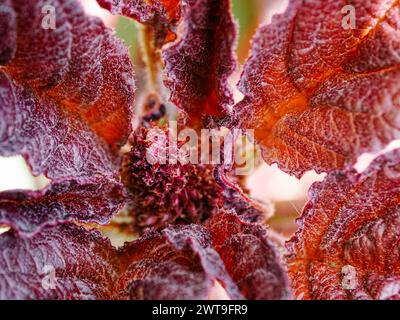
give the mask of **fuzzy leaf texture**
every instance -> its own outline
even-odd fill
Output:
[[[229,105],[233,105],[233,97],[228,84],[228,77],[235,71],[236,64],[233,50],[236,38],[236,28],[230,10],[230,0],[184,0],[183,5],[183,30],[177,42],[162,52],[167,76],[165,84],[171,90],[171,101],[188,115],[190,125],[197,126],[205,116],[222,117],[228,110]]]
[[[356,29],[342,27],[345,16],[342,12],[345,3],[334,0],[317,0],[311,1],[291,0],[285,13],[274,17],[272,23],[261,27],[254,38],[251,55],[245,66],[239,88],[245,97],[235,108],[234,124],[243,128],[255,128],[255,141],[261,145],[264,158],[268,164],[277,163],[282,170],[300,177],[305,171],[313,169],[320,172],[342,169],[354,163],[358,156],[367,151],[377,151],[394,139],[400,137],[399,99],[400,81],[400,4],[398,0],[356,0],[349,3],[354,7],[356,15]]]
[[[117,153],[120,146],[124,144],[130,132],[131,111],[134,89],[133,72],[127,49],[99,19],[86,16],[77,1],[57,0],[47,1],[1,0],[1,29],[6,31],[2,34],[0,42],[7,44],[1,50],[0,61],[2,65],[0,73],[0,156],[9,156],[22,154],[31,166],[34,176],[43,173],[51,179],[72,178],[83,180],[98,175],[112,177],[117,173],[119,160]],[[56,28],[52,29],[45,20],[47,12],[42,11],[47,5],[56,9]]]
[[[213,217],[206,227],[192,224],[188,225],[171,226],[158,233],[153,232],[145,235],[139,240],[125,245],[121,252],[122,256],[121,260],[122,270],[126,270],[124,274],[119,280],[116,287],[116,298],[121,299],[206,299],[215,281],[219,281],[223,286],[231,299],[290,299],[290,291],[285,270],[282,266],[275,246],[269,242],[265,229],[259,225],[244,223],[234,213],[224,212]],[[238,249],[240,245],[243,256],[235,258],[234,252]],[[257,261],[253,266],[248,265],[252,261]]]
[[[169,300],[196,299],[207,299],[211,289],[217,279],[223,280],[228,292],[233,299],[243,299],[237,287],[230,277],[226,272],[223,262],[212,247],[211,238],[208,232],[204,227],[192,224],[183,226],[172,226],[159,233],[149,233],[137,241],[126,245],[122,250],[123,254],[121,259],[122,265],[127,265],[125,274],[117,284],[116,290],[118,299],[165,299]]]
[[[366,171],[360,174],[353,171],[345,173],[332,173],[322,182],[315,183],[309,193],[310,201],[306,206],[299,222],[300,229],[287,245],[290,253],[288,257],[289,272],[296,297],[304,299],[400,299],[400,253],[398,245],[400,238],[400,150],[396,150],[375,160]]]
[[[87,231],[81,227],[69,224],[45,228],[34,236],[28,239],[19,237],[15,231],[10,231],[0,236],[0,265],[2,272],[0,276],[0,299],[58,299],[63,300],[108,299],[112,296],[114,284],[118,277],[119,269],[117,254],[109,241],[102,238],[99,232]]]
[[[94,223],[105,224],[109,222],[114,214],[120,210],[125,202],[125,197],[123,193],[123,186],[117,183],[104,179],[89,182],[82,184],[72,180],[63,182],[53,183],[49,187],[42,191],[23,191],[21,190],[0,192],[0,224],[10,225],[20,234],[24,236],[31,236],[47,225],[55,225],[67,221],[77,221],[85,223]]]
[[[0,266],[2,270],[0,277],[0,298],[5,299],[206,299],[216,281],[220,281],[232,299],[254,298],[263,299],[277,299],[287,297],[288,285],[274,247],[268,242],[261,231],[262,226],[244,225],[233,213],[226,213],[216,216],[214,221],[217,228],[228,221],[230,228],[224,229],[224,239],[214,236],[215,230],[198,225],[171,226],[160,232],[151,232],[117,250],[96,231],[89,231],[70,223],[45,227],[30,238],[23,237],[12,229],[0,236],[1,251],[0,258]],[[259,262],[249,278],[243,279],[240,270],[247,268],[248,259],[254,259]],[[231,255],[238,243],[242,244],[246,259],[233,261]]]
[[[265,228],[258,224],[240,221],[237,215],[232,213],[226,212],[211,219],[208,223],[208,228],[211,234],[214,247],[221,257],[229,274],[238,285],[240,291],[245,298],[252,300],[282,300],[291,298],[291,293],[285,268],[282,265],[279,253],[275,247],[268,238],[268,234]]]
[[[126,16],[148,25],[154,29],[155,33],[155,43],[157,47],[160,47],[166,43],[176,39],[176,29],[181,17],[181,0],[156,0],[152,1],[142,0],[97,0],[100,6],[108,10],[112,13]]]
[[[275,16],[270,24],[261,26],[254,37],[250,56],[244,67],[239,86],[245,98],[230,109],[234,102],[228,81],[236,66],[233,50],[237,34],[228,0],[97,0],[102,7],[145,24],[155,41],[151,45],[165,68],[164,79],[172,101],[188,121],[178,122],[184,127],[198,128],[226,125],[232,128],[255,129],[255,139],[267,164],[276,163],[283,170],[300,178],[308,170],[329,173],[324,181],[313,184],[296,233],[287,245],[286,265],[280,260],[283,249],[269,239],[268,230],[262,225],[270,211],[246,196],[240,179],[232,175],[233,165],[198,165],[175,163],[148,163],[146,156],[152,143],[146,135],[159,119],[145,123],[132,136],[131,151],[126,154],[121,168],[121,148],[130,136],[135,85],[128,50],[99,19],[87,16],[76,0],[0,0],[0,156],[23,155],[35,176],[43,174],[53,181],[42,191],[13,190],[0,193],[0,224],[11,228],[0,236],[0,299],[207,299],[216,284],[221,284],[231,299],[370,299],[400,299],[400,158],[400,149],[380,156],[361,174],[350,168],[363,152],[380,151],[391,141],[400,137],[400,0],[354,0],[355,27],[348,27],[343,6],[348,3],[335,0],[291,0],[285,12]],[[106,224],[126,203],[140,238],[117,249],[97,231],[88,230],[87,223]],[[55,29],[51,25],[51,8],[56,10]],[[169,129],[158,127],[162,134]]]
[[[194,127],[200,127],[205,116],[221,118],[228,112],[229,106],[233,104],[233,96],[228,84],[228,77],[235,71],[236,63],[233,51],[237,34],[231,11],[229,0],[159,0],[150,2],[143,0],[98,0],[99,4],[113,13],[124,15],[150,25],[156,30],[156,44],[161,47],[159,38],[171,31],[176,34],[177,40],[169,46],[162,49],[161,53],[165,67],[166,77],[165,84],[171,93],[170,100],[187,116],[189,124]],[[182,25],[180,32],[175,29],[178,24]],[[174,36],[170,41],[175,40]]]

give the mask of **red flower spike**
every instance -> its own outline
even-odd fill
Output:
[[[222,208],[234,211],[242,220],[250,222],[264,222],[271,212],[268,207],[251,199],[246,194],[238,184],[226,175],[233,169],[229,166],[221,165],[216,166],[212,165],[172,163],[167,158],[165,163],[149,164],[146,154],[157,141],[157,135],[151,135],[152,130],[157,130],[166,136],[166,146],[160,146],[158,151],[167,155],[170,141],[167,128],[162,129],[153,126],[149,129],[141,128],[137,130],[132,138],[132,151],[125,156],[122,174],[128,193],[128,208],[135,221],[135,228],[141,233],[149,229],[161,230],[171,224],[197,223],[201,224],[218,212]],[[177,146],[178,150],[183,147],[183,143],[178,141]],[[164,148],[168,148],[166,152],[161,152]]]
[[[235,124],[243,128],[255,128],[255,140],[262,146],[264,159],[270,164],[275,162],[284,170],[299,177],[306,171],[313,169],[319,172],[341,169],[355,161],[359,155],[366,151],[377,151],[392,140],[400,136],[398,96],[399,92],[398,79],[400,75],[400,51],[399,30],[392,27],[400,22],[400,3],[396,0],[385,0],[371,1],[357,0],[351,2],[356,14],[356,29],[351,29],[343,25],[346,15],[342,13],[344,3],[334,0],[319,0],[306,2],[298,0],[292,0],[286,12],[274,17],[271,24],[261,27],[254,39],[252,54],[245,66],[239,88],[246,97],[235,108]]]
[[[51,179],[78,177],[84,179],[95,174],[110,176],[116,173],[117,151],[126,141],[131,129],[130,120],[134,89],[133,74],[128,52],[124,45],[114,37],[111,31],[105,28],[99,19],[87,17],[77,2],[60,0],[46,1],[33,1],[13,0],[12,3],[17,16],[17,49],[14,57],[3,69],[0,79],[0,111],[3,130],[0,131],[0,153],[3,157],[23,153],[29,162],[35,175],[44,173]],[[45,16],[41,10],[46,6],[54,6],[57,16],[55,30],[43,26]]]
[[[230,12],[230,0],[184,0],[183,5],[183,32],[178,41],[163,51],[162,55],[165,63],[167,78],[165,83],[171,92],[171,101],[188,115],[190,121],[196,125],[206,115],[220,117],[224,115],[229,105],[233,104],[232,94],[228,86],[227,80],[236,67],[235,58],[233,52],[236,36],[236,27]]]
[[[109,241],[102,238],[99,232],[87,231],[81,227],[69,224],[58,226],[54,228],[46,228],[31,238],[27,239],[21,238],[13,231],[0,235],[0,267],[2,271],[0,278],[0,299],[66,299],[70,300],[101,299],[109,299],[112,295],[113,287],[118,275],[119,267],[116,253]]]
[[[241,293],[248,299],[270,300],[273,299],[290,299],[291,295],[285,269],[282,267],[279,255],[274,246],[268,239],[266,230],[261,225],[242,222],[239,217],[232,213],[227,212],[217,215],[208,221],[207,227],[210,231],[214,248],[219,254],[225,265],[226,269],[232,278],[238,285]]]
[[[193,223],[201,223],[217,212],[219,206],[222,202],[221,188],[214,179],[214,169],[212,165],[196,165],[192,164],[170,163],[168,158],[165,164],[160,163],[150,164],[147,158],[147,152],[158,139],[149,135],[150,129],[140,128],[135,133],[132,140],[132,151],[126,155],[122,175],[128,191],[128,204],[130,212],[135,219],[135,227],[141,233],[151,228],[161,230],[170,224]],[[169,146],[168,130],[151,128],[155,130],[159,130],[165,135]],[[182,143],[178,142],[181,148]]]
[[[138,21],[152,26],[155,30],[155,39],[157,47],[161,47],[165,43],[172,41],[176,39],[176,27],[180,19],[181,11],[181,0],[154,0],[150,1],[146,0],[96,0],[100,5],[114,14],[123,15],[134,19]]]
[[[32,236],[46,226],[59,224],[63,222],[72,220],[87,223],[96,223],[105,224],[109,222],[114,214],[120,210],[124,203],[125,198],[120,184],[103,179],[81,184],[74,181],[68,181],[53,184],[45,190],[36,192],[32,191],[9,191],[0,193],[0,224],[10,225],[22,236]]]
[[[310,201],[306,206],[299,221],[300,229],[287,245],[290,253],[288,257],[289,271],[296,297],[306,299],[399,299],[400,252],[397,246],[400,238],[400,149],[380,157],[361,175],[354,172],[344,173],[332,173],[322,182],[314,184],[310,191]]]

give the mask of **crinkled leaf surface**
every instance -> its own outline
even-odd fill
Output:
[[[10,3],[10,0],[0,0],[0,32],[1,36],[0,41],[0,65],[5,63],[12,59],[15,53],[16,49],[16,14]]]
[[[268,240],[264,229],[261,225],[245,224],[234,213],[224,212],[212,218],[206,227],[192,224],[188,225],[172,226],[166,229],[161,233],[149,233],[139,240],[126,245],[122,250],[122,269],[127,270],[120,280],[116,290],[118,298],[151,299],[206,299],[210,289],[216,280],[221,282],[231,299],[285,299],[290,297],[288,282],[277,251]]]
[[[82,180],[97,174],[110,176],[115,174],[118,161],[117,152],[120,146],[124,144],[130,132],[131,107],[134,90],[133,73],[127,49],[99,19],[86,16],[77,2],[64,0],[38,1],[13,0],[2,3],[4,15],[11,11],[1,23],[1,28],[7,30],[0,41],[7,41],[10,48],[1,53],[1,61],[4,65],[0,73],[0,156],[23,154],[30,164],[34,175],[43,173],[52,179],[77,177]],[[43,10],[52,5],[56,11],[56,29],[49,29],[47,15],[52,12]],[[16,36],[16,48],[11,44]]]
[[[176,37],[176,28],[181,16],[181,0],[154,0],[150,1],[146,0],[97,0],[98,3],[104,8],[115,14],[123,15],[134,19],[138,21],[152,26],[155,30],[156,45],[160,46],[167,42],[174,40]]]
[[[5,299],[197,299],[205,299],[214,280],[203,270],[194,249],[184,244],[178,248],[175,243],[170,242],[166,236],[159,233],[152,233],[117,250],[97,232],[89,231],[71,224],[65,224],[57,226],[45,228],[31,238],[20,237],[12,230],[0,236],[1,251],[0,258],[0,266],[2,270],[0,277],[0,298]],[[176,231],[175,237],[179,236],[180,231]],[[196,236],[205,237],[199,232]],[[199,242],[203,239],[192,239]],[[170,233],[175,232],[171,228]]]
[[[222,195],[222,205],[226,210],[234,212],[243,221],[254,223],[263,223],[272,213],[271,208],[253,199],[246,194],[248,190],[244,191],[237,178],[229,176],[229,174],[232,170],[232,166],[228,165],[228,166],[221,165],[216,167],[214,171],[215,180],[219,185],[221,189],[220,191]]]
[[[172,226],[166,229],[161,233],[149,233],[139,240],[128,244],[122,249],[121,267],[126,271],[117,284],[116,290],[118,299],[171,299],[175,300],[188,299],[206,299],[215,281],[219,278],[226,285],[228,293],[236,300],[242,297],[237,288],[225,270],[223,263],[216,252],[212,249],[210,235],[204,227],[192,224],[184,226]]]
[[[227,111],[226,107],[234,102],[227,81],[235,68],[235,58],[233,54],[233,49],[236,37],[236,28],[230,10],[230,0],[183,0],[183,30],[176,43],[164,50],[162,55],[165,63],[167,79],[165,83],[171,92],[171,101],[188,114],[190,120],[195,123],[205,116],[221,116]]]
[[[204,299],[207,295],[207,289],[209,284],[207,284],[206,274],[200,268],[196,257],[192,251],[181,252],[175,248],[159,233],[152,233],[132,243],[127,244],[122,250],[122,264],[125,265],[126,272],[119,280],[116,286],[116,298],[121,299],[139,299],[143,300],[158,299],[162,300],[167,299]]]
[[[297,297],[305,299],[400,299],[399,283],[400,271],[400,253],[398,244],[400,240],[400,149],[376,159],[367,170],[360,175],[354,172],[344,173],[332,173],[322,182],[314,184],[310,191],[310,201],[306,206],[299,222],[300,229],[288,244],[290,253],[288,260],[290,277]]]
[[[400,136],[399,99],[400,79],[400,4],[398,0],[362,0],[350,1],[356,13],[355,29],[348,28],[349,12],[342,10],[346,3],[334,0],[319,0],[313,1],[291,0],[286,12],[273,18],[272,24],[261,26],[253,41],[252,53],[245,66],[239,88],[246,97],[235,108],[235,124],[244,128],[255,129],[255,139],[262,146],[264,159],[269,163],[276,163],[287,172],[300,176],[307,170],[314,169],[319,172],[342,168],[354,162],[360,154],[366,151],[378,150],[395,138]]]
[[[242,222],[236,214],[226,212],[211,219],[208,223],[208,228],[210,231],[214,248],[219,254],[225,265],[226,269],[239,288],[242,295],[248,299],[254,300],[289,299],[291,294],[285,269],[282,266],[279,254],[274,245],[268,240],[265,228],[260,225]]]
[[[204,227],[193,225],[170,227],[161,233],[151,232],[117,250],[97,232],[85,230],[70,223],[66,223],[56,226],[46,226],[29,238],[12,230],[0,235],[1,252],[0,257],[0,266],[2,270],[0,277],[0,298],[5,299],[206,299],[217,278],[223,281],[233,299],[242,298],[235,284],[225,270],[222,260],[212,248],[210,235]],[[18,215],[15,220],[22,216]]]
[[[71,220],[87,223],[93,222],[103,224],[107,223],[111,220],[112,216],[120,210],[124,203],[125,199],[122,186],[118,183],[103,179],[81,184],[73,180],[69,181],[54,183],[46,189],[42,191],[23,191],[21,190],[0,192],[0,224],[10,225],[20,234],[26,236],[30,236],[38,231],[46,225],[52,225]]]
[[[116,252],[108,240],[104,240],[99,232],[91,231],[69,224],[53,227],[49,227],[44,229],[31,238],[26,239],[20,237],[13,231],[0,235],[0,267],[2,271],[0,275],[0,299],[75,299],[79,300],[90,299],[107,299],[111,297],[114,284],[118,276],[119,267]]]
[[[156,43],[160,47],[166,42],[173,40],[177,37],[175,42],[162,50],[162,55],[165,67],[166,79],[165,83],[171,93],[171,101],[178,107],[186,113],[192,126],[197,126],[201,124],[201,120],[206,116],[222,117],[233,102],[232,94],[228,85],[228,78],[235,69],[236,65],[233,51],[236,38],[236,27],[231,13],[229,0],[159,0],[149,2],[145,0],[97,0],[103,7],[116,14],[122,14],[152,26],[156,31]],[[178,23],[181,24],[177,30]]]
[[[192,224],[188,225],[172,226],[160,232],[151,232],[117,250],[97,232],[87,230],[69,223],[45,227],[28,238],[12,229],[0,236],[1,251],[0,258],[0,266],[3,271],[0,277],[0,297],[6,299],[206,299],[215,283],[219,281],[232,299],[273,299],[287,297],[286,278],[281,274],[282,270],[275,251],[266,239],[264,231],[261,226],[243,224],[234,213],[224,213],[215,217],[213,223],[206,227]],[[239,258],[237,249],[242,253]]]

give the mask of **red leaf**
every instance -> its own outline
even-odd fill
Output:
[[[181,13],[180,0],[154,0],[150,1],[144,0],[97,0],[98,3],[104,8],[115,14],[123,15],[134,19],[140,22],[153,26],[156,32],[156,43],[158,47],[161,47],[164,43],[175,40],[176,25],[179,21]]]
[[[96,232],[90,232],[68,223],[57,226],[43,228],[34,235],[26,239],[18,235],[16,231],[10,231],[0,236],[0,243],[2,250],[0,257],[0,266],[6,276],[0,279],[0,297],[6,299],[97,299],[206,299],[217,280],[221,282],[231,299],[267,299],[286,298],[288,294],[286,279],[282,271],[277,254],[266,238],[265,230],[260,226],[241,223],[235,214],[219,214],[209,225],[211,236],[207,228],[197,225],[172,226],[161,232],[150,232],[138,240],[128,243],[117,251]],[[50,281],[54,286],[50,291],[42,281]],[[53,271],[50,275],[45,275],[46,269],[51,267]],[[25,218],[21,215],[16,215],[15,220]],[[8,198],[19,197],[15,193]],[[237,256],[238,250],[244,254]],[[35,218],[30,216],[26,220]]]
[[[1,36],[0,41],[0,65],[4,64],[11,60],[14,56],[16,49],[16,15],[11,5],[10,0],[0,0],[0,32]]]
[[[122,269],[126,270],[117,284],[116,290],[118,299],[141,299],[162,300],[167,299],[171,300],[206,299],[212,286],[217,278],[225,283],[228,293],[235,299],[241,298],[236,286],[226,273],[222,262],[218,255],[212,248],[209,234],[204,227],[193,225],[171,227],[164,230],[162,234],[158,233],[150,233],[139,240],[125,245],[121,252]]]
[[[20,234],[24,236],[31,236],[47,225],[54,225],[71,220],[88,223],[92,222],[97,223],[104,224],[109,222],[112,216],[120,210],[124,203],[124,197],[122,193],[122,187],[120,184],[103,179],[81,184],[74,181],[68,181],[53,184],[45,190],[36,192],[32,191],[9,191],[0,193],[0,224],[5,224],[11,226]]]
[[[208,293],[215,280],[214,274],[207,271],[215,272],[215,261],[223,269],[222,261],[208,259],[210,241],[207,232],[204,228],[192,225],[178,229],[169,228],[165,233],[151,233],[136,241],[127,244],[118,251],[97,232],[89,231],[70,224],[65,224],[58,226],[44,229],[29,239],[20,238],[13,230],[0,236],[0,243],[2,250],[0,257],[0,266],[5,277],[0,277],[0,298],[5,299],[201,299],[207,298]],[[200,259],[206,261],[205,267],[213,268],[209,270],[203,269]]]
[[[399,88],[397,79],[400,75],[400,50],[399,31],[392,27],[400,22],[399,11],[400,5],[398,0],[352,1],[356,15],[356,29],[345,29],[342,23],[346,15],[341,13],[345,3],[334,0],[319,0],[306,2],[298,0],[292,0],[285,14],[275,16],[271,24],[261,27],[254,39],[252,53],[244,69],[240,87],[246,98],[235,107],[235,123],[242,128],[255,129],[255,137],[262,147],[264,159],[269,163],[277,163],[282,169],[299,177],[307,170],[314,169],[319,172],[342,168],[349,164],[353,164],[359,155],[366,151],[379,150],[399,135]]]
[[[227,106],[233,103],[232,95],[228,86],[227,80],[235,68],[235,59],[233,53],[233,49],[236,37],[236,29],[230,11],[230,2],[226,0],[184,0],[183,5],[183,32],[178,41],[163,52],[167,77],[166,86],[171,90],[171,101],[188,114],[190,120],[195,123],[201,120],[205,116],[222,116],[227,110]]]
[[[0,153],[3,157],[22,153],[33,168],[33,174],[45,173],[51,179],[74,177],[86,178],[95,174],[112,175],[116,172],[117,151],[121,145],[125,143],[130,131],[131,107],[134,87],[132,69],[127,48],[102,24],[99,19],[87,17],[77,2],[60,0],[46,1],[36,1],[12,0],[17,16],[17,50],[14,57],[2,70],[0,77],[0,108],[2,127],[0,134]],[[56,7],[56,29],[45,29],[42,24],[45,17],[42,11],[46,4]]]
[[[46,1],[42,0],[37,1],[15,0],[11,0],[12,7],[14,8],[16,15],[17,48],[14,59],[7,66],[8,72],[12,73],[15,77],[36,87],[46,87],[51,86],[58,82],[67,72],[71,57],[71,48],[73,41],[73,35],[72,26],[66,12],[62,7],[61,0]],[[51,29],[50,20],[46,19],[47,9],[52,7],[57,9],[55,18],[56,22],[55,29]]]
[[[14,231],[10,231],[0,236],[0,267],[2,271],[0,278],[0,299],[76,299],[80,300],[89,299],[109,299],[119,271],[116,253],[108,240],[102,238],[98,232],[88,231],[80,227],[68,224],[44,229],[33,237],[28,239],[20,238]]]
[[[361,175],[354,172],[344,173],[332,173],[323,182],[314,184],[310,191],[310,201],[305,208],[299,223],[300,229],[288,244],[290,254],[288,258],[289,270],[295,292],[298,297],[306,299],[399,299],[400,253],[397,244],[400,239],[400,149],[379,158]]]
[[[35,97],[31,90],[25,89],[13,82],[7,74],[0,72],[0,120],[1,124],[0,139],[0,156],[11,156],[22,153],[30,165],[34,175],[44,174],[52,179],[65,178],[86,180],[96,175],[113,176],[117,168],[117,164],[104,141],[100,138],[82,121],[65,113],[54,102]]]
[[[282,266],[279,255],[272,243],[268,240],[266,230],[261,225],[242,222],[234,213],[223,213],[212,218],[207,224],[211,234],[214,248],[218,252],[222,259],[228,272],[239,288],[244,297],[251,300],[290,299],[290,293],[286,272]]]
[[[257,223],[263,223],[271,215],[273,210],[262,203],[253,199],[247,195],[250,192],[247,190],[243,190],[245,187],[239,184],[238,177],[230,177],[229,173],[233,170],[231,165],[222,165],[215,168],[214,173],[216,181],[221,186],[222,200],[224,209],[234,212],[242,220],[246,222]]]
[[[236,36],[236,28],[230,10],[230,0],[158,0],[149,2],[142,0],[137,1],[133,0],[98,0],[100,5],[115,14],[122,14],[149,25],[155,30],[156,46],[160,47],[167,42],[172,41],[178,36],[178,41],[162,51],[167,77],[165,83],[171,92],[171,101],[188,115],[192,126],[197,126],[204,116],[222,117],[233,102],[233,98],[227,82],[228,78],[235,69],[236,65],[233,52]],[[182,21],[182,34],[177,34],[176,27]]]

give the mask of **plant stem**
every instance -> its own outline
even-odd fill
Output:
[[[148,92],[160,93],[159,78],[161,71],[161,64],[160,53],[158,49],[154,45],[154,33],[152,27],[148,25],[141,25],[139,29],[139,39],[141,46],[141,50],[144,62],[146,66],[147,72],[147,80]]]

